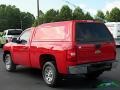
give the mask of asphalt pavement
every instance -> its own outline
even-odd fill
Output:
[[[51,88],[47,86],[46,85],[43,80],[42,77],[41,72],[40,70],[32,69],[24,67],[18,67],[16,71],[17,72],[11,73],[6,71],[4,65],[2,61],[2,55],[3,53],[1,48],[0,51],[0,90],[120,90],[120,64],[118,61],[118,66],[116,68],[111,71],[105,72],[96,80],[88,80],[84,78],[71,78],[68,80],[63,80],[63,82],[60,87],[56,88]],[[120,60],[120,48],[117,48],[117,60]]]

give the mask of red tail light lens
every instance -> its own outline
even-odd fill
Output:
[[[67,51],[67,60],[71,62],[73,62],[77,61],[76,58],[76,49],[74,48],[75,49],[71,49]]]

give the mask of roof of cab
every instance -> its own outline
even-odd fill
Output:
[[[90,23],[95,22],[97,23],[99,21],[91,20],[72,20],[68,21],[61,21],[57,22],[45,23],[37,26],[37,27],[42,26],[44,26],[49,25],[47,26],[55,24],[59,24],[63,23],[63,24],[67,23],[80,22],[92,22]]]

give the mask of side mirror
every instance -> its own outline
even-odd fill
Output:
[[[20,40],[21,44],[26,44],[28,42],[25,40],[21,40],[21,42]]]
[[[20,40],[16,38],[14,38],[13,37],[12,42],[20,44],[26,44],[28,42],[25,40]]]

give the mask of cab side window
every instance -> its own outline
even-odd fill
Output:
[[[27,44],[29,42],[30,34],[30,30],[27,30],[24,32],[23,33],[19,38],[19,39],[22,45],[23,44]]]

